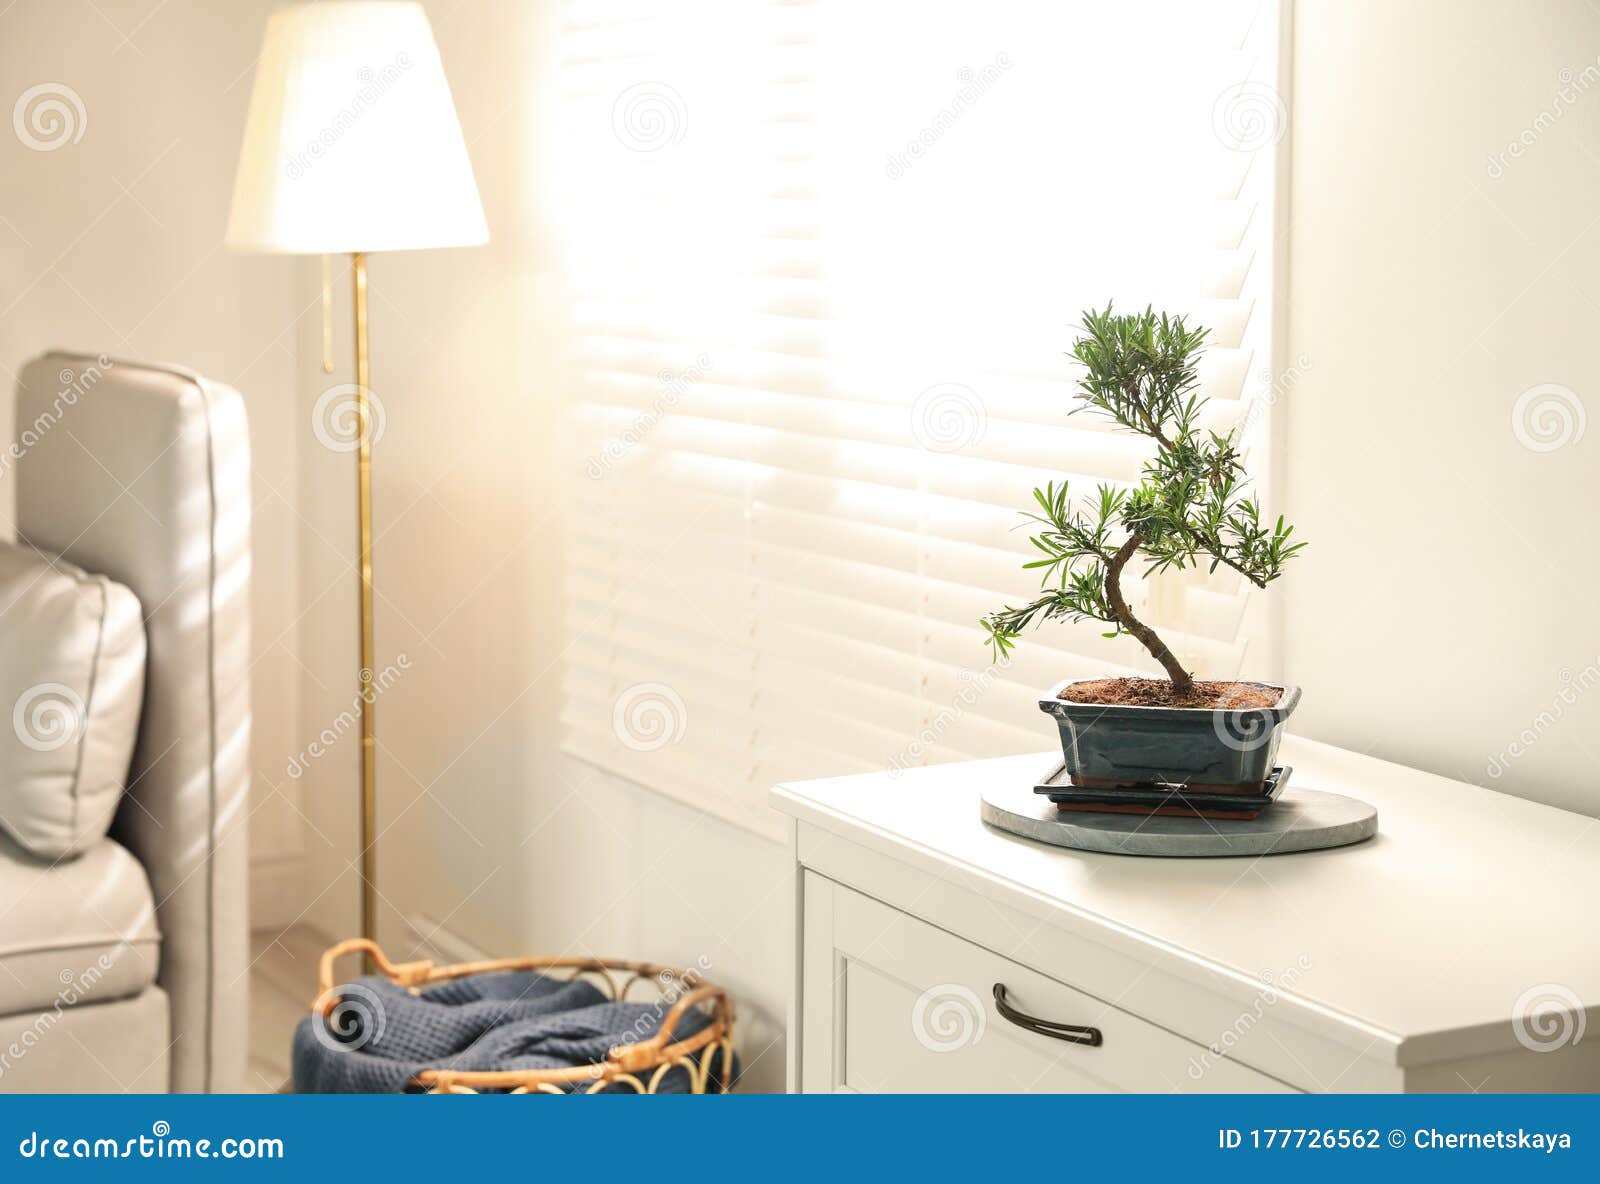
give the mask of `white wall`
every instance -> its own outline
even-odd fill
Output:
[[[1512,428],[1519,395],[1542,383],[1567,387],[1590,414],[1600,415],[1600,64],[1600,12],[1582,0],[1509,5],[1488,0],[1301,0],[1296,13],[1288,353],[1309,363],[1287,400],[1286,510],[1311,544],[1272,593],[1284,597],[1287,673],[1306,689],[1296,729],[1313,737],[1600,816],[1600,555],[1594,522],[1600,498],[1600,424],[1554,451],[1530,451]]]
[[[274,767],[293,735],[299,677],[296,657],[297,492],[293,445],[300,426],[293,402],[296,299],[290,263],[230,255],[222,240],[252,68],[269,0],[237,0],[225,6],[200,1],[20,0],[0,10],[0,422],[11,439],[15,375],[27,359],[52,346],[184,364],[239,388],[248,408],[254,464],[253,497],[254,752],[258,770]],[[292,882],[303,839],[297,786],[257,774],[251,816],[253,864],[262,883]],[[28,146],[14,128],[18,102],[29,89],[44,84],[67,88],[82,104],[57,128],[36,107],[42,95],[23,105],[22,126],[50,151]],[[14,495],[9,466],[0,480],[0,533],[12,538]],[[274,893],[260,892],[256,902],[258,923],[273,920]]]

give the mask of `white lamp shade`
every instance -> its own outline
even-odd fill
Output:
[[[466,148],[431,27],[420,4],[377,0],[341,0],[283,8],[270,14],[254,82],[227,230],[227,246],[242,251],[319,254],[475,245],[488,241],[488,231]]]

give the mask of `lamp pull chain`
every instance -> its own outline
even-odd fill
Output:
[[[325,373],[332,373],[334,369],[332,338],[333,330],[331,260],[329,255],[323,254],[321,258],[322,284],[321,301],[322,323],[322,368]]]

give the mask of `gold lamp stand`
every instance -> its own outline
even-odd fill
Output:
[[[366,940],[376,942],[377,891],[376,886],[376,783],[375,696],[372,689],[375,668],[372,551],[371,433],[370,429],[367,278],[365,253],[352,253],[354,312],[356,397],[358,436],[357,455],[358,502],[360,667],[361,765],[361,883],[360,932]]]

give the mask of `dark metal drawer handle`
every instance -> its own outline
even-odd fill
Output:
[[[1063,1041],[1095,1047],[1102,1045],[1103,1037],[1101,1030],[1095,1027],[1073,1025],[1032,1017],[1015,1009],[1008,1001],[1005,985],[997,982],[992,988],[996,1007],[1001,1016],[1019,1027]]]

